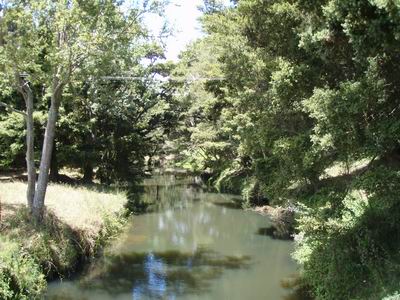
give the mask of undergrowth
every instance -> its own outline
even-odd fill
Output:
[[[83,263],[96,255],[97,251],[120,232],[127,219],[122,205],[118,212],[114,206],[110,213],[102,209],[84,209],[86,196],[76,200],[81,208],[81,214],[86,215],[91,212],[92,216],[86,218],[86,222],[77,222],[78,226],[70,221],[78,219],[79,215],[65,217],[61,214],[56,214],[51,208],[46,212],[42,223],[38,224],[32,221],[26,206],[9,202],[3,205],[5,207],[9,206],[9,210],[0,223],[0,299],[39,299],[43,294],[47,286],[46,279],[69,276]],[[56,187],[67,192],[73,187]],[[101,194],[94,191],[84,193],[96,193],[100,199]],[[121,203],[116,201],[113,205],[117,206]],[[105,207],[113,206],[112,201]],[[4,191],[0,189],[0,198]],[[95,207],[92,202],[90,207]],[[93,220],[92,224],[87,220]],[[59,209],[54,211],[63,211]]]

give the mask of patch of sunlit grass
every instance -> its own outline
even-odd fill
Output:
[[[339,162],[334,164],[330,167],[325,170],[325,174],[320,177],[324,178],[327,178],[339,176],[352,173],[362,169],[366,167],[371,160],[371,158],[365,158],[352,163],[348,165],[342,162]]]
[[[124,192],[120,191],[99,191],[85,187],[79,187],[57,184],[50,184],[47,190],[45,205],[48,211],[54,213],[55,216],[76,230],[84,231],[90,234],[96,234],[102,227],[105,220],[105,215],[111,215],[120,212],[123,208],[127,200]],[[2,219],[13,213],[16,208],[26,206],[26,183],[22,182],[0,182],[0,200],[2,207]]]

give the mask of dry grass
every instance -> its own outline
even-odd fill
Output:
[[[57,217],[75,230],[84,231],[90,235],[96,235],[103,226],[105,215],[111,215],[120,212],[123,208],[127,200],[124,192],[115,191],[111,192],[101,192],[84,187],[74,187],[66,185],[54,184],[50,184],[47,191],[45,203],[48,211],[51,211]],[[2,207],[2,218],[6,217],[14,212],[16,208],[26,205],[26,183],[22,182],[0,182],[0,200]]]

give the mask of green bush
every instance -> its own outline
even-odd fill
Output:
[[[0,116],[0,166],[7,168],[14,165],[21,166],[24,162],[24,123],[23,116],[16,113],[9,113],[6,117]]]
[[[80,248],[76,242],[83,243],[78,235],[67,225],[51,213],[47,213],[42,224],[32,224],[30,215],[26,208],[21,208],[12,216],[7,219],[7,236],[14,241],[18,241],[24,248],[29,250],[31,256],[41,267],[44,273],[49,278],[61,275],[66,275],[77,265]]]
[[[318,208],[305,208],[301,214],[298,228],[300,232],[296,239],[297,245],[295,256],[298,262],[302,264],[304,278],[311,287],[317,299],[378,299],[396,291],[400,274],[400,255],[398,251],[400,244],[400,225],[398,221],[400,214],[399,192],[400,172],[392,171],[381,167],[362,176],[353,186],[353,190],[344,197],[342,203],[343,208],[338,213],[328,201],[325,206]]]
[[[45,277],[41,272],[40,267],[28,253],[24,252],[18,244],[5,239],[0,239],[0,299],[38,299],[44,291],[46,287],[46,282]]]
[[[96,245],[94,251],[98,250],[100,247],[105,246],[108,242],[114,238],[120,233],[121,233],[127,223],[128,217],[130,213],[126,211],[122,211],[117,214],[107,214],[103,215],[104,224],[101,230],[98,235],[95,243]]]

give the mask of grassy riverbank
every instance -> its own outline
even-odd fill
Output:
[[[21,182],[0,182],[1,219],[0,224],[0,299],[33,299],[39,297],[44,291],[46,287],[46,280],[58,276],[66,276],[75,270],[81,262],[94,256],[101,246],[118,233],[125,220],[123,216],[124,206],[127,200],[125,193],[120,191],[102,190],[86,187],[76,187],[54,184],[49,186],[46,200],[47,210],[43,224],[38,225],[31,223],[25,203],[26,184]]]

